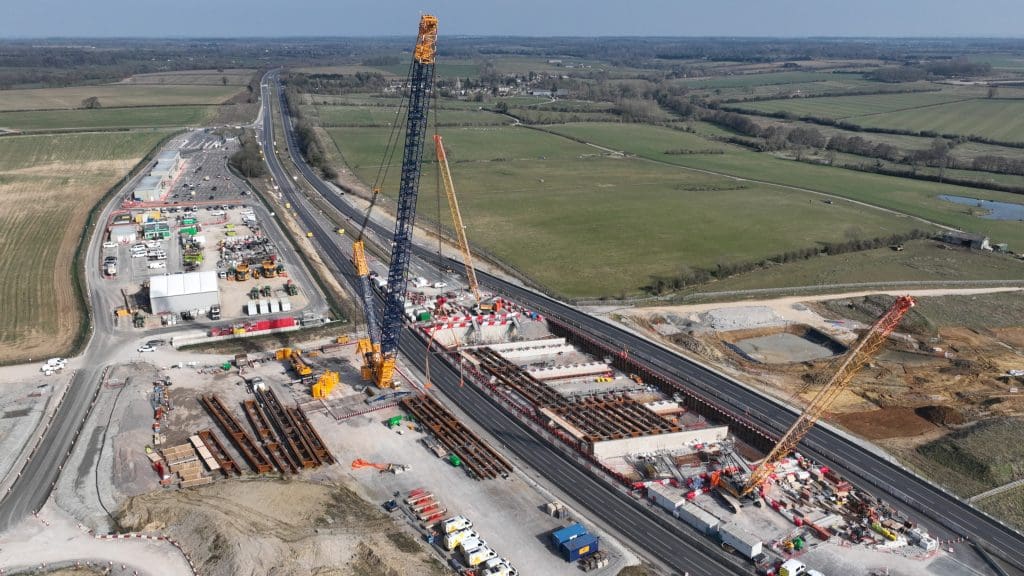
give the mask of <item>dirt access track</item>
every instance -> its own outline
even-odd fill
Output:
[[[756,307],[761,306],[769,308],[785,320],[792,323],[803,324],[820,329],[831,329],[835,327],[819,315],[803,306],[796,306],[802,303],[854,298],[880,294],[895,296],[908,295],[918,297],[956,295],[969,295],[1008,292],[1020,292],[1024,289],[1017,287],[995,287],[990,288],[940,289],[865,291],[787,297],[762,300],[745,300],[733,302],[706,303],[689,305],[645,307],[628,310],[617,310],[619,314],[640,318],[666,314],[673,314],[684,317],[721,309],[741,307]]]

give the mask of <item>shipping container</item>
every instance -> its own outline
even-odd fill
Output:
[[[271,326],[271,321],[267,320],[256,321],[254,329],[256,331],[270,330]]]
[[[443,533],[449,533],[472,527],[472,523],[466,518],[462,516],[456,516],[442,522]]]
[[[577,537],[587,534],[587,529],[578,523],[574,523],[554,531],[550,535],[552,543],[556,548],[562,544]]]
[[[565,560],[569,562],[575,562],[580,559],[595,553],[599,550],[599,539],[591,534],[584,534],[561,544],[560,549]]]
[[[292,310],[292,306],[290,300],[286,298],[280,298],[280,310],[283,312],[288,312]]]
[[[686,503],[687,501],[683,492],[670,486],[655,483],[648,486],[647,491],[648,498],[654,503],[672,513],[678,507]]]
[[[469,529],[465,529],[445,535],[443,544],[445,548],[450,551],[456,548],[464,541],[470,538],[477,538],[477,533]]]
[[[682,521],[706,535],[712,535],[716,533],[720,524],[720,519],[709,512],[690,502],[676,508],[674,514]]]
[[[456,547],[463,553],[463,557],[469,551],[487,545],[487,541],[482,538],[478,535],[474,535],[463,539]]]
[[[744,529],[735,522],[731,522],[723,525],[719,528],[719,534],[723,545],[729,547],[748,559],[752,558],[762,552],[763,544],[761,540]]]
[[[471,567],[476,566],[490,559],[497,557],[497,554],[491,549],[489,547],[483,546],[467,552],[465,556],[467,564]]]
[[[259,314],[258,306],[258,302],[254,300],[250,300],[246,305],[246,309],[247,315],[251,316]]]

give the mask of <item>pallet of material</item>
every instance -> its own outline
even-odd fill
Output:
[[[203,465],[199,460],[191,461],[168,466],[169,471],[173,473],[179,473],[183,472],[190,473],[194,471],[201,474]]]
[[[188,438],[210,471],[214,471],[219,470],[220,467],[210,450],[198,435],[194,435]]]
[[[170,467],[187,462],[199,460],[194,448],[189,444],[184,444],[162,449],[163,457]]]
[[[154,464],[161,461],[163,459],[160,454],[155,451],[151,451],[146,453],[148,459]]]
[[[184,480],[179,483],[179,488],[187,488],[212,483],[212,477],[201,477],[191,480]]]

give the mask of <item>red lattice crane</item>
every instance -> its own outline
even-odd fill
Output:
[[[793,451],[838,396],[848,385],[854,376],[874,355],[897,326],[908,311],[916,304],[911,296],[902,296],[897,299],[887,312],[875,322],[849,353],[837,359],[827,372],[832,375],[811,401],[807,407],[759,466],[753,471],[740,494],[745,496],[764,483],[774,471],[778,461]]]

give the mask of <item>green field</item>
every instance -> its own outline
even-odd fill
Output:
[[[854,120],[856,124],[867,127],[894,128],[971,136],[980,136],[1000,141],[1015,142],[1024,142],[1024,101],[997,99],[979,99],[969,101],[952,103],[943,105],[861,117]]]
[[[969,214],[967,207],[936,200],[940,193],[1020,203],[1021,195],[900,178],[795,162],[730,146],[726,154],[664,155],[665,149],[698,145],[694,135],[663,128],[642,125],[576,124],[549,127],[549,129],[604,146],[633,153],[657,161],[800,188],[828,193],[913,215],[943,224],[988,235],[996,242],[1008,242],[1012,247],[1024,247],[1024,228],[1016,222],[987,220]],[[651,146],[650,141],[657,141],[659,146]]]
[[[980,424],[965,430],[955,432],[933,442],[918,447],[918,453],[944,471],[946,478],[952,481],[949,485],[960,494],[977,493],[1009,482],[1024,477],[1018,469],[1020,463],[1024,458],[1024,445],[1019,440],[1024,429],[1024,421],[1017,419],[1006,419]]]
[[[225,85],[225,78],[227,86],[245,86],[251,81],[256,71],[252,69],[225,69],[220,71],[212,69],[208,70],[191,70],[138,74],[132,76],[122,81],[121,84],[144,85]]]
[[[789,84],[825,81],[832,79],[834,75],[822,72],[794,71],[751,74],[740,74],[728,76],[694,79],[679,79],[672,82],[693,89],[740,88],[768,85]]]
[[[542,284],[571,297],[635,294],[655,276],[675,273],[683,267],[713,267],[719,263],[753,260],[818,243],[842,240],[853,220],[866,237],[912,229],[911,221],[850,205],[825,206],[806,193],[747,183],[630,158],[612,157],[595,148],[522,127],[444,129],[444,136],[471,242],[517,267]],[[363,181],[371,181],[377,172],[388,130],[377,128],[341,128],[328,130],[348,164]],[[426,165],[421,195],[433,195],[434,165]],[[397,167],[392,166],[385,193],[396,190]],[[712,144],[693,140],[703,148]]]
[[[904,251],[898,252],[888,248],[814,258],[783,264],[775,264],[765,268],[696,287],[692,292],[722,292],[809,286],[904,281],[1020,280],[1024,279],[1024,263],[1009,256],[989,253],[942,249],[935,241],[918,240],[906,242]],[[1023,300],[1018,293],[1015,298]]]
[[[7,136],[0,139],[0,201],[5,207],[0,213],[0,265],[7,272],[0,280],[0,362],[65,353],[81,329],[78,303],[71,284],[72,258],[89,210],[134,164],[166,136],[167,132],[147,131],[75,134]]]
[[[94,86],[80,86],[65,88],[55,88],[0,91],[0,111],[64,109],[81,108],[83,100],[92,97],[98,97],[101,107],[108,108],[139,106],[194,105],[211,105],[220,104],[241,91],[239,86],[180,85],[169,86],[151,85],[109,84]]]
[[[944,92],[920,92],[912,93],[811,98],[795,98],[736,104],[732,105],[748,110],[770,113],[785,112],[798,117],[807,116],[838,119],[880,114],[888,112],[927,107],[962,100],[965,96]]]
[[[395,117],[400,108],[394,107],[370,106],[317,106],[314,111],[318,118],[317,124],[326,127],[351,126],[388,126],[405,119]],[[507,117],[489,112],[476,110],[464,110],[438,109],[433,121],[442,126],[450,125],[461,126],[509,124],[511,120]]]
[[[160,106],[156,107],[122,108],[106,108],[86,110],[59,110],[0,112],[0,127],[22,130],[39,130],[101,128],[198,126],[204,124],[217,114],[217,106]]]
[[[1017,487],[1003,493],[975,502],[976,507],[1005,521],[1019,530],[1024,530],[1024,487]]]
[[[454,60],[448,59],[443,61],[439,57],[435,68],[435,76],[442,79],[465,78],[475,78],[479,76],[479,63],[471,60]],[[387,66],[376,66],[372,67],[375,71],[404,78],[408,76],[410,66],[406,59],[408,57],[403,57],[401,63]]]

